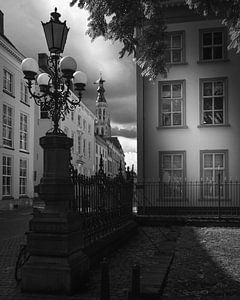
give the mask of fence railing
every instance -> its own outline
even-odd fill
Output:
[[[236,181],[225,181],[221,182],[209,181],[208,182],[200,181],[191,182],[187,181],[166,183],[160,181],[158,182],[151,182],[138,182],[135,187],[135,195],[136,203],[134,203],[135,208],[139,214],[162,214],[179,215],[183,214],[226,215],[240,215],[240,182]]]
[[[111,178],[102,173],[96,175],[91,177],[87,177],[76,173],[76,170],[73,175],[73,179],[75,190],[75,196],[74,200],[71,204],[72,208],[82,217],[83,226],[84,244],[85,246],[110,233],[132,218],[132,207],[133,185],[131,180],[123,178],[121,175],[114,178]]]

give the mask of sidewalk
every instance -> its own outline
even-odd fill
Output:
[[[134,237],[128,243],[112,254],[109,259],[110,281],[110,288],[111,300],[126,300],[128,292],[131,286],[131,278],[132,268],[135,263],[140,265],[142,284],[155,285],[155,293],[160,288],[169,264],[171,254],[175,244],[175,240],[179,233],[179,228],[174,228],[170,230],[169,228],[145,227],[141,227],[138,234]],[[10,299],[23,300],[33,299],[46,300],[68,299],[69,300],[94,300],[99,299],[101,279],[101,270],[99,266],[90,271],[90,280],[86,292],[78,293],[72,296],[50,295],[28,294],[22,294],[14,278],[15,265],[19,249],[20,244],[24,242],[24,234],[0,241],[0,299],[6,300]],[[173,241],[166,241],[166,235]],[[157,283],[155,278],[158,278]]]

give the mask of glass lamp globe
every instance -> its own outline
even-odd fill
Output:
[[[41,73],[37,78],[37,82],[40,88],[40,91],[44,92],[45,91],[49,89],[49,85],[51,77],[50,76],[48,73]]]
[[[36,61],[32,58],[26,58],[22,61],[21,66],[22,70],[25,76],[25,79],[30,80],[34,80],[35,78],[35,77],[39,71],[38,65]]]
[[[84,90],[84,88],[87,83],[87,77],[85,73],[81,71],[76,71],[73,75],[73,83],[76,90]]]
[[[77,64],[74,58],[73,58],[69,56],[64,56],[60,61],[59,66],[62,73],[65,78],[70,79],[73,77],[73,73],[75,72],[77,68]]]

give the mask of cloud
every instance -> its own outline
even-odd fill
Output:
[[[127,166],[131,167],[129,168],[132,169],[132,165],[134,165],[134,171],[137,172],[137,153],[135,152],[126,152],[125,155],[126,168]]]
[[[120,128],[120,129],[117,127],[112,127],[112,130],[111,131],[113,136],[120,136],[128,138],[136,138],[137,134],[136,127],[132,128],[133,129]]]

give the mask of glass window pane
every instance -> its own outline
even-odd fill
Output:
[[[204,154],[204,168],[212,168],[213,166],[213,154]]]
[[[181,48],[181,35],[173,35],[172,38],[172,48]]]
[[[219,47],[213,47],[213,59],[219,59],[223,58],[223,50],[222,46],[217,46]]]
[[[179,170],[178,171],[174,170],[172,173],[172,181],[177,182],[177,181],[181,181],[183,178],[183,171]]]
[[[181,62],[182,58],[182,50],[173,50],[172,53],[172,61],[175,62]]]
[[[181,125],[181,113],[174,113],[173,116],[173,125]]]
[[[171,100],[163,100],[162,103],[162,112],[171,112]]]
[[[166,38],[166,47],[169,48],[171,47],[171,36],[169,33]]]
[[[204,181],[209,181],[213,180],[213,170],[204,170],[204,172],[203,177]]]
[[[204,82],[203,85],[203,96],[212,96],[213,91],[212,90],[212,83],[210,82]]]
[[[182,155],[173,155],[173,168],[176,169],[181,169],[182,167]]]
[[[168,85],[164,84],[163,86],[162,84],[162,97],[165,98],[171,98],[171,86],[169,83]]]
[[[203,100],[203,109],[204,111],[208,110],[212,110],[212,98],[206,98],[204,99]]]
[[[223,124],[223,112],[221,111],[217,112],[214,112],[214,124]]]
[[[214,98],[214,109],[217,110],[223,110],[223,97],[218,97]]]
[[[204,112],[203,117],[204,124],[212,124],[213,123],[213,119],[212,112]]]
[[[212,33],[210,32],[208,33],[203,33],[203,44],[204,46],[209,45],[213,44],[212,43]]]
[[[171,114],[167,113],[163,113],[165,114],[162,114],[162,122],[163,124],[161,125],[166,126],[171,126]]]
[[[172,100],[173,108],[173,112],[181,112],[181,102],[182,104],[181,100]]]
[[[181,98],[182,96],[182,85],[180,84],[173,84],[172,89],[172,98]]]
[[[217,45],[218,44],[222,44],[223,42],[223,33],[221,32],[214,32],[213,35],[213,44]]]
[[[163,169],[171,169],[171,155],[163,155]]]
[[[212,59],[212,48],[210,47],[206,47],[204,48],[203,49],[203,60],[208,60]]]
[[[223,95],[223,82],[221,81],[219,82],[214,82],[214,95]]]
[[[215,168],[222,167],[225,165],[223,164],[224,162],[224,154],[215,154]]]

